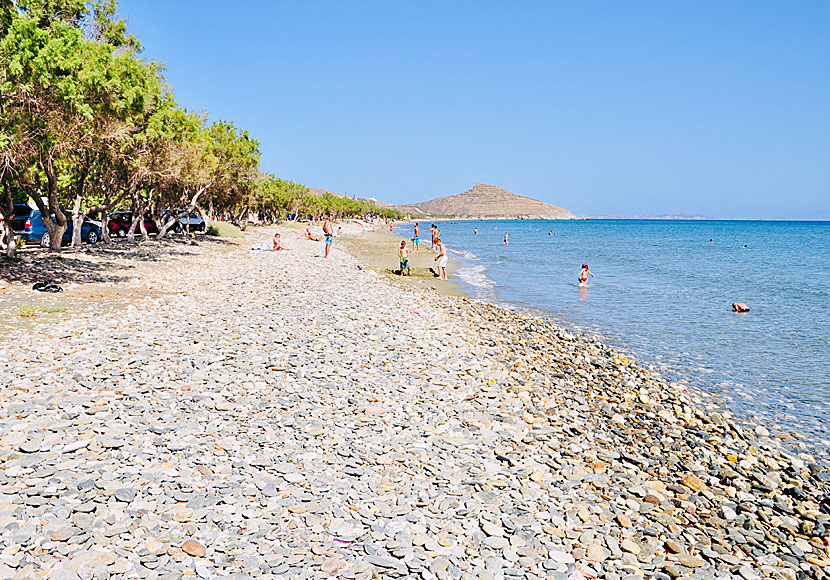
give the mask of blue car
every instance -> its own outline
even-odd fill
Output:
[[[33,242],[40,243],[45,246],[49,246],[50,236],[39,210],[33,209],[26,220],[22,230],[15,232],[15,235],[27,242]],[[82,224],[81,235],[82,241],[92,244],[96,244],[101,238],[101,228],[98,222],[85,218]],[[63,211],[67,218],[67,229],[62,238],[62,244],[66,244],[71,243],[73,232],[73,223],[71,217],[71,212]]]

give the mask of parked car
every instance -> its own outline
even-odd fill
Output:
[[[12,229],[16,232],[24,229],[26,221],[29,217],[32,211],[32,208],[26,204],[14,204],[13,209],[13,215],[11,219],[11,223]]]
[[[41,212],[37,209],[31,211],[23,226],[22,230],[16,232],[16,235],[28,242],[38,242],[47,247],[50,242],[50,236],[45,224],[41,216]],[[86,217],[82,223],[81,236],[82,241],[92,244],[96,244],[101,239],[101,224]],[[73,223],[71,217],[71,213],[67,209],[62,211],[67,217],[67,228],[62,238],[62,244],[66,244],[71,243],[73,231]],[[52,218],[54,221],[54,214]]]
[[[132,211],[120,211],[109,214],[108,218],[107,227],[110,236],[125,237],[133,223],[134,215]],[[145,228],[148,234],[157,234],[159,229],[155,221],[149,216],[145,215],[143,220]],[[138,225],[135,232],[140,232]]]
[[[178,223],[173,226],[173,231],[177,233],[184,231],[189,227],[189,231],[194,232],[204,232],[206,228],[206,224],[203,218],[201,218],[197,213],[190,213],[179,218]],[[185,210],[177,209],[172,210],[166,210],[161,213],[161,223],[166,224],[174,216],[183,212]]]

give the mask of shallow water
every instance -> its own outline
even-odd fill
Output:
[[[734,410],[784,430],[806,434],[818,448],[830,449],[830,330],[830,222],[691,221],[629,220],[553,221],[520,220],[489,222],[438,222],[442,238],[462,267],[457,273],[475,297],[492,302],[542,309],[560,322],[601,334],[608,342],[624,348],[645,363],[667,367],[691,383],[723,397]],[[595,276],[584,289],[577,284],[581,263],[587,262]],[[732,302],[746,302],[752,311],[740,315],[731,311]],[[394,233],[411,238],[411,226],[401,226]],[[429,236],[429,223],[422,223],[422,239]],[[509,246],[501,243],[505,232],[509,234]]]

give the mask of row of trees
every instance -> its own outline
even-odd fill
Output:
[[[125,207],[134,210],[136,218],[130,234],[137,230],[147,239],[140,216],[161,208],[182,207],[181,215],[197,212],[245,221],[254,213],[258,219],[273,220],[290,213],[301,215],[332,213],[339,215],[377,214],[398,218],[397,211],[381,210],[369,202],[330,195],[314,196],[307,187],[261,172],[259,142],[228,121],[208,122],[206,115],[189,111],[177,104],[163,76],[163,66],[140,57],[141,46],[117,16],[115,0],[0,0],[0,214],[11,217],[15,201],[33,200],[41,212],[50,235],[50,247],[58,250],[69,219],[73,220],[73,244],[80,245],[81,221],[91,214],[101,215],[105,223],[108,212]],[[5,219],[7,254],[14,254],[13,231]],[[176,220],[162,224],[158,238],[163,238]],[[108,241],[104,222],[103,241]]]

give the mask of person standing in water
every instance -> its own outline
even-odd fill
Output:
[[[477,228],[474,228],[474,235],[478,235],[478,231]]]
[[[590,271],[587,263],[583,263],[581,271],[579,277],[579,282],[582,286],[587,283],[587,276],[590,275],[591,277],[595,277]]]
[[[414,236],[412,240],[413,246],[413,252],[417,252],[419,250],[420,236],[420,228],[417,222],[414,225]]]
[[[322,227],[325,237],[325,258],[329,258],[331,246],[333,241],[332,216],[328,214],[327,218]]]
[[[443,280],[447,280],[446,267],[448,261],[448,257],[446,253],[446,249],[442,242],[440,238],[435,239],[435,243],[438,249],[438,254],[435,259],[438,263],[438,269],[439,279]]]
[[[509,233],[505,232],[503,242],[504,245],[508,245],[508,234]]]

